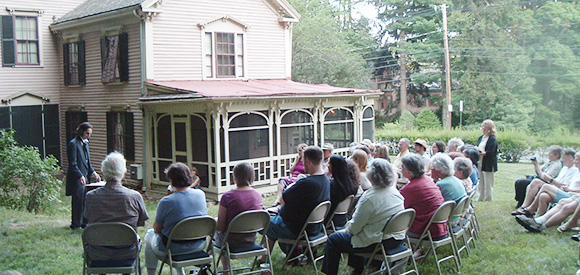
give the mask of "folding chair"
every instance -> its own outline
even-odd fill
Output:
[[[219,255],[215,267],[215,275],[219,272],[230,271],[230,272],[249,269],[250,271],[241,274],[248,274],[259,273],[268,271],[273,275],[274,273],[272,266],[271,257],[266,234],[262,237],[261,245],[255,244],[246,247],[234,248],[230,247],[229,241],[233,234],[246,234],[255,233],[259,231],[267,232],[270,221],[270,216],[266,210],[252,210],[240,213],[231,221],[225,234],[224,240],[221,248],[214,246],[213,249],[215,255]],[[219,262],[222,257],[228,260],[255,257],[251,267],[247,268],[234,269],[230,270],[218,270]],[[268,268],[261,268],[257,270],[254,270],[258,262],[257,260],[258,256],[262,256],[267,255]]]
[[[448,231],[452,237],[460,265],[461,263],[461,258],[460,251],[466,250],[469,256],[470,253],[466,236],[467,232],[462,225],[463,221],[462,222],[465,206],[469,199],[469,197],[465,195],[455,206],[451,214],[449,222],[447,224]],[[461,248],[458,247],[458,238],[462,237],[463,243]]]
[[[337,215],[345,215],[348,213],[350,206],[352,203],[354,199],[354,195],[350,195],[338,204],[334,211],[328,216],[328,220],[325,226],[327,230],[328,233],[336,232],[338,230],[337,229],[333,221],[334,216]],[[339,228],[339,230],[345,227],[343,226],[343,227]]]
[[[135,230],[130,226],[124,223],[118,222],[105,222],[103,223],[94,223],[87,226],[82,233],[82,240],[84,252],[83,258],[83,274],[93,274],[120,273],[127,274],[134,273],[141,274],[140,260],[139,256],[141,245],[140,239]],[[104,247],[134,250],[132,258],[123,260],[91,260],[90,247]]]
[[[440,224],[447,223],[456,204],[454,201],[447,201],[442,204],[435,212],[432,216],[424,231],[419,238],[409,238],[410,242],[418,247],[425,242],[429,244],[429,250],[421,258],[423,261],[429,254],[432,251],[436,261],[439,275],[441,275],[441,270],[440,263],[450,259],[454,259],[458,272],[460,272],[459,260],[458,259],[452,238],[450,234],[434,239],[431,234],[429,229],[432,224]],[[451,255],[439,260],[435,249],[446,245],[451,245],[452,249],[452,255]]]
[[[177,223],[172,230],[169,236],[164,255],[157,257],[162,263],[158,274],[161,275],[164,264],[167,263],[170,268],[170,273],[173,274],[173,268],[182,268],[188,266],[195,266],[215,264],[214,259],[208,252],[211,247],[211,239],[216,229],[216,221],[213,217],[207,216],[199,216],[195,217],[189,217]],[[201,251],[176,255],[172,253],[171,248],[172,242],[184,242],[201,240],[204,239],[209,239],[208,246],[208,251]]]
[[[474,202],[475,192],[475,191],[469,195],[471,199],[470,207],[468,212],[469,216],[469,220],[471,221],[472,225],[470,232],[472,233],[472,236],[474,236],[474,240],[479,238],[480,228],[480,226],[476,215]],[[475,188],[478,188],[479,184],[480,183],[478,183]],[[475,247],[475,243],[474,241],[474,245]]]
[[[324,201],[314,208],[301,230],[296,239],[278,239],[278,243],[292,244],[292,248],[288,253],[283,265],[287,265],[289,261],[299,259],[305,254],[303,253],[294,257],[290,257],[296,248],[300,245],[308,247],[308,255],[313,259],[313,263],[316,274],[318,274],[318,269],[315,263],[325,257],[323,255],[315,259],[312,248],[326,243],[328,236],[325,228],[323,224],[324,219],[328,212],[330,207],[330,201]],[[320,224],[322,228],[322,233],[315,236],[309,236],[306,230],[308,225],[315,225]]]
[[[471,208],[472,197],[468,196],[464,206],[464,208],[461,215],[462,215],[461,221],[459,225],[463,227],[463,228],[466,232],[466,235],[468,235],[466,245],[467,243],[467,252],[469,256],[471,248],[470,250],[469,244],[472,243],[475,249],[475,242],[473,224],[470,218],[469,212]],[[461,249],[458,249],[459,255],[463,248],[459,248]]]
[[[391,275],[393,269],[397,268],[402,265],[406,268],[408,261],[401,261],[391,268],[391,264],[397,261],[404,259],[411,258],[414,269],[407,271],[401,274],[408,274],[412,273],[419,274],[417,267],[409,241],[408,237],[405,238],[403,244],[396,248],[388,250],[386,250],[382,242],[377,244],[377,245],[372,253],[355,253],[355,255],[364,257],[369,259],[383,261],[387,274]],[[412,224],[415,218],[415,210],[411,208],[400,211],[392,216],[385,226],[382,232],[382,236],[398,233],[402,233],[406,236],[406,232]],[[365,275],[372,261],[368,260],[363,272]],[[370,274],[384,273],[385,269],[381,269]]]

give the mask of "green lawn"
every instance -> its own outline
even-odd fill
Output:
[[[568,233],[562,234],[551,228],[540,234],[527,233],[522,227],[518,225],[510,214],[515,204],[513,197],[513,182],[522,175],[533,173],[531,164],[500,164],[500,171],[496,173],[496,183],[493,202],[476,203],[476,209],[481,225],[481,238],[477,243],[477,248],[472,250],[471,256],[463,258],[462,274],[574,274],[578,268],[576,261],[578,257],[578,243],[571,240]],[[80,240],[81,232],[68,230],[70,211],[70,197],[64,197],[59,208],[46,215],[37,215],[0,208],[0,271],[12,269],[25,274],[80,274],[82,270],[82,249]],[[312,266],[281,269],[283,255],[277,246],[273,254],[275,270],[278,274],[313,274]],[[433,258],[429,257],[419,268],[420,274],[436,274],[436,268],[433,262]],[[154,219],[156,205],[155,201],[147,201],[147,207],[151,217],[150,221]],[[448,273],[456,273],[451,262],[443,263],[443,269]],[[217,206],[210,206],[210,215],[217,216]],[[342,274],[350,274],[351,270],[343,263]],[[143,237],[146,230],[141,227],[137,232]],[[265,198],[266,206],[272,201],[273,197]],[[151,227],[151,222],[145,228]],[[144,255],[140,258],[144,261]]]

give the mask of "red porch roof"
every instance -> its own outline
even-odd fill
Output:
[[[174,92],[185,93],[194,93],[207,98],[232,97],[257,97],[280,96],[311,95],[338,94],[373,94],[380,91],[348,88],[335,87],[325,84],[309,84],[280,79],[278,80],[238,80],[208,81],[147,81],[146,84],[151,87],[156,87]]]

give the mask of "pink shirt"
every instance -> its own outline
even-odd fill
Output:
[[[258,210],[262,209],[262,197],[260,193],[254,189],[247,189],[243,190],[233,189],[233,190],[226,192],[222,197],[219,204],[227,209],[226,220],[226,228],[234,217],[236,217],[239,213],[250,210]]]
[[[304,174],[305,174],[305,172],[302,160],[299,160],[295,167],[295,168],[292,173],[292,177],[295,178],[299,176],[297,175]]]
[[[416,212],[415,220],[408,231],[418,235],[422,234],[433,214],[444,201],[444,199],[438,186],[433,181],[431,178],[424,175],[424,176],[412,180],[400,190],[401,195],[405,198],[404,203],[404,208],[413,208]],[[441,237],[447,234],[446,223],[442,224],[432,224],[429,230],[431,233],[433,238]]]

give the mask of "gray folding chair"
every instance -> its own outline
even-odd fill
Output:
[[[465,196],[456,205],[451,213],[450,220],[447,225],[448,231],[451,236],[453,240],[459,262],[461,265],[461,258],[460,251],[466,250],[468,254],[470,253],[467,240],[467,232],[462,225],[463,221],[465,205],[469,202],[469,197]],[[458,247],[458,240],[461,236],[463,243],[461,248]]]
[[[372,253],[355,253],[355,255],[361,256],[369,259],[382,261],[386,264],[384,269],[380,269],[370,274],[384,273],[386,269],[388,275],[392,275],[392,270],[402,266],[407,267],[408,261],[401,261],[401,260],[410,258],[413,264],[414,269],[407,271],[401,274],[407,274],[414,273],[418,275],[418,270],[409,241],[408,237],[405,237],[403,244],[394,249],[386,250],[382,242],[377,244],[377,245]],[[392,216],[385,226],[382,232],[382,236],[399,233],[406,234],[407,231],[412,224],[415,218],[415,210],[411,208],[400,211]],[[366,274],[372,262],[373,261],[369,260],[366,265],[363,274]],[[396,261],[400,261],[393,268],[389,266]]]
[[[103,223],[94,223],[87,226],[82,233],[82,240],[84,252],[83,259],[83,274],[94,274],[117,273],[129,274],[134,273],[141,274],[140,260],[139,256],[141,245],[140,239],[135,230],[130,226],[124,223],[118,222],[105,222]],[[132,256],[128,259],[102,260],[92,260],[90,255],[93,248],[96,249],[123,250]]]
[[[334,216],[337,215],[345,215],[347,214],[354,199],[354,195],[350,195],[338,204],[334,211],[328,216],[328,220],[326,225],[325,225],[328,232],[329,233],[335,232],[338,230],[337,229],[333,221]]]
[[[317,258],[314,257],[313,248],[326,243],[328,236],[325,228],[323,224],[325,217],[330,209],[330,201],[326,201],[321,203],[313,209],[296,239],[278,239],[279,243],[291,244],[293,246],[288,253],[283,265],[287,265],[289,261],[299,259],[303,257],[304,253],[294,257],[291,256],[294,251],[299,245],[308,247],[308,256],[310,256],[313,261],[313,263],[316,274],[318,274],[318,269],[316,265],[316,262],[324,258],[324,255]],[[320,224],[322,228],[322,233],[316,236],[309,236],[306,230],[308,225],[315,225]]]
[[[475,246],[475,240],[479,238],[480,228],[478,220],[476,215],[474,201],[475,201],[474,196],[475,198],[475,191],[474,191],[468,196],[471,198],[470,205],[468,212],[468,217],[471,222],[471,228],[470,230],[471,234],[474,238],[474,248]],[[478,189],[479,183],[474,187]]]
[[[256,244],[247,247],[235,248],[231,248],[229,242],[233,234],[255,234],[260,231],[267,232],[270,221],[270,216],[266,210],[252,210],[240,213],[231,221],[225,234],[224,240],[221,248],[214,246],[213,250],[215,255],[219,255],[215,266],[216,274],[227,271],[233,274],[233,271],[245,270],[249,269],[250,271],[241,274],[247,274],[260,273],[268,271],[273,275],[274,273],[272,266],[271,257],[266,234],[264,234],[260,245]],[[251,267],[229,270],[218,270],[220,259],[225,258],[229,261],[232,259],[250,258],[255,257]],[[262,256],[267,255],[267,260],[268,268],[261,268],[257,270],[254,270],[258,262],[258,256]]]
[[[441,275],[441,270],[440,263],[452,259],[454,259],[458,272],[460,272],[460,267],[458,258],[454,244],[450,233],[444,236],[433,239],[429,229],[432,224],[442,224],[447,223],[456,204],[453,200],[445,202],[435,211],[420,237],[418,238],[409,238],[410,242],[415,245],[416,248],[421,246],[423,243],[427,243],[429,247],[428,251],[423,256],[418,258],[423,260],[432,252],[435,258],[439,275]],[[446,245],[451,245],[452,251],[452,255],[446,257],[442,259],[438,259],[438,257],[436,249]]]
[[[211,240],[216,228],[216,221],[213,217],[207,216],[198,216],[196,217],[189,217],[177,223],[172,230],[169,236],[164,255],[156,257],[163,262],[162,263],[158,274],[161,274],[164,264],[167,263],[170,268],[170,273],[173,274],[173,268],[177,269],[189,266],[198,266],[215,264],[214,259],[206,250],[184,254],[174,255],[171,250],[171,242],[186,242],[200,240],[208,240],[208,251],[211,247]]]

